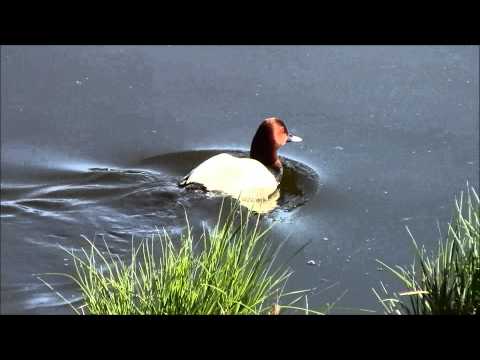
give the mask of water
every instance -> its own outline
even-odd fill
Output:
[[[203,159],[222,151],[245,155],[260,120],[273,115],[284,119],[290,131],[304,138],[302,143],[288,144],[279,152],[287,164],[278,208],[264,219],[276,223],[270,239],[279,243],[286,239],[285,257],[308,242],[308,246],[289,263],[295,272],[289,284],[290,288],[317,288],[308,305],[314,307],[335,299],[348,290],[339,303],[336,313],[359,313],[351,307],[382,311],[370,289],[379,286],[380,279],[393,290],[398,287],[385,272],[377,270],[376,258],[390,264],[408,264],[413,254],[405,228],[407,224],[419,243],[433,249],[438,238],[437,221],[443,224],[450,219],[453,197],[469,183],[478,187],[479,148],[478,47],[463,46],[154,46],[1,46],[1,313],[68,314],[72,311],[34,276],[39,273],[72,271],[71,261],[60,248],[79,249],[86,244],[81,235],[108,242],[110,249],[127,258],[132,242],[152,233],[157,225],[177,235],[185,228],[184,208],[195,227],[214,223],[221,199],[178,188],[177,181]],[[72,301],[80,301],[78,291],[69,279],[48,277],[54,287]]]

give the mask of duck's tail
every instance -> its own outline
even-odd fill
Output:
[[[178,182],[178,186],[183,187],[187,186],[188,185],[188,181],[190,174],[189,174],[185,176]]]
[[[183,188],[187,187],[188,189],[195,190],[200,190],[205,191],[207,190],[205,186],[201,184],[194,182],[189,182],[189,178],[191,173],[189,173],[189,174],[185,176],[178,182],[178,186]]]

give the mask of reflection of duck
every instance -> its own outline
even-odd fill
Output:
[[[224,193],[238,199],[243,203],[247,204],[262,203],[260,208],[273,206],[272,210],[276,205],[276,201],[280,195],[276,191],[280,183],[283,172],[282,164],[277,154],[278,149],[288,142],[298,142],[303,140],[299,137],[288,133],[287,128],[282,120],[273,117],[264,120],[258,129],[252,141],[250,152],[250,158],[238,158],[225,153],[218,154],[201,163],[180,181],[180,186],[199,185],[208,191],[216,191]],[[255,206],[246,206],[254,210]],[[268,202],[272,204],[267,206]]]
[[[240,196],[238,199],[241,205],[254,212],[259,213],[267,213],[273,210],[277,207],[280,196],[280,190],[278,187],[277,190],[266,199],[257,199],[245,197]]]

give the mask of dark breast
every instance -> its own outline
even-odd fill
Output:
[[[269,171],[273,174],[279,185],[282,179],[283,173],[283,167],[277,168],[267,167]]]

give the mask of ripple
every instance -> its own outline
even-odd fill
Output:
[[[74,217],[67,216],[61,213],[56,209],[55,211],[47,210],[36,208],[31,205],[28,200],[19,200],[17,201],[6,201],[1,203],[2,213],[2,217],[14,217],[19,214],[30,214],[37,215],[43,217],[57,218],[64,221],[69,222],[75,222]],[[26,203],[30,205],[30,206],[24,204]],[[45,201],[41,203],[46,203]]]
[[[318,191],[319,185],[319,176],[314,170],[305,164],[290,158],[280,156],[284,167],[284,172],[280,188],[279,197],[274,198],[273,206],[267,204],[268,211],[291,211],[307,203],[310,198],[314,197]],[[137,165],[146,166],[151,169],[171,174],[178,181],[193,168],[210,157],[223,152],[226,152],[238,157],[248,157],[250,152],[237,150],[207,149],[209,150],[198,150],[172,153],[151,157],[143,160]],[[184,188],[183,193],[183,197],[198,196],[199,191],[190,191]]]
[[[82,234],[93,240],[102,249],[106,245],[112,253],[128,259],[133,243],[156,234],[156,229],[163,230],[176,237],[184,231],[186,224],[185,214],[195,234],[200,234],[204,226],[208,227],[216,222],[223,196],[178,187],[178,182],[187,172],[204,160],[225,150],[200,150],[162,155],[150,158],[124,168],[100,167],[90,167],[67,177],[64,173],[54,170],[32,184],[21,185],[10,182],[2,184],[2,199],[0,203],[2,224],[7,224],[16,241],[16,246],[26,252],[35,252],[35,257],[53,272],[63,272],[69,264],[65,262],[62,247],[77,252],[89,244],[80,240]],[[316,195],[319,186],[318,175],[313,169],[303,163],[283,156],[284,174],[274,210],[264,215],[270,220],[280,221],[287,226],[295,220],[291,215],[295,210],[304,206]],[[65,304],[56,295],[37,287],[32,287],[19,292],[9,291],[17,299],[11,301],[21,301],[25,309],[35,309],[45,307],[59,307]],[[247,151],[228,151],[237,156],[249,156]],[[71,290],[61,285],[58,289],[62,294]],[[35,230],[32,237],[31,230]]]

